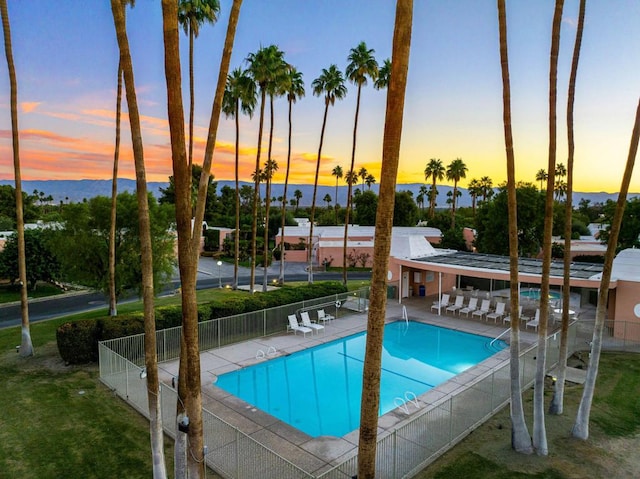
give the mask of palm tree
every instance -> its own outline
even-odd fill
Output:
[[[477,198],[482,194],[482,189],[480,181],[474,178],[468,183],[467,188],[468,192],[471,197],[472,201],[472,209],[473,215],[475,218]]]
[[[374,82],[374,88],[378,90],[382,89],[387,88],[390,80],[391,66],[391,59],[385,59],[382,66],[379,69],[378,76]]]
[[[376,454],[383,331],[386,313],[386,292],[396,184],[402,127],[404,103],[411,37],[413,0],[397,0],[394,35],[392,48],[393,58],[393,80],[389,86],[383,145],[383,154],[380,189],[380,199],[377,212],[372,278],[363,378],[357,478],[372,479],[376,476]]]
[[[358,172],[358,176],[361,178],[362,182],[362,191],[364,191],[365,181],[368,175],[368,172],[366,168],[365,167],[361,167]]]
[[[301,199],[303,195],[301,190],[297,189],[294,192],[295,208],[295,212],[297,213],[299,208],[299,204]]]
[[[323,201],[327,203],[327,209],[330,210],[331,206],[332,199],[330,195],[328,193],[324,195]]]
[[[132,63],[126,29],[125,4],[122,0],[110,0],[120,55],[120,64],[124,78],[135,167],[139,230],[144,318],[144,351],[147,376],[147,394],[150,422],[151,446],[153,470],[153,478],[167,478],[164,454],[162,418],[157,360],[155,322],[152,248],[147,188],[140,118],[137,102]]]
[[[240,112],[247,115],[252,118],[256,103],[256,86],[246,70],[237,68],[228,75],[224,93],[222,110],[226,117],[235,119],[235,224],[234,243],[235,251],[233,289],[236,290],[238,286],[239,266],[239,259],[240,253],[239,249],[240,239],[240,197],[239,174],[239,122]]]
[[[283,82],[283,92],[287,97],[289,107],[288,112],[288,138],[287,163],[285,177],[284,190],[282,198],[281,225],[280,261],[279,284],[284,284],[284,271],[285,261],[284,242],[286,219],[286,211],[288,184],[290,168],[291,152],[292,124],[292,106],[297,100],[305,95],[304,81],[301,73],[295,68],[290,66]]]
[[[189,37],[189,81],[190,101],[189,124],[189,144],[188,157],[189,165],[192,165],[193,147],[194,105],[195,105],[194,94],[194,79],[193,64],[194,38],[198,37],[201,25],[207,22],[214,24],[217,20],[218,15],[220,11],[220,5],[219,0],[180,0],[178,8],[178,21],[182,26],[186,35]]]
[[[549,308],[549,279],[551,267],[554,187],[556,162],[556,132],[557,86],[557,69],[563,4],[563,0],[556,0],[552,28],[549,82],[550,86],[549,97],[549,154],[547,187],[545,205],[545,215],[543,231],[542,257],[542,274],[540,298],[540,318],[539,322],[535,380],[534,380],[533,425],[533,446],[538,455],[548,455],[548,449],[544,412],[544,381],[546,373],[547,338]]]
[[[280,68],[284,61],[284,54],[275,44],[270,46],[261,48],[255,53],[250,53],[246,60],[249,65],[248,70],[250,74],[258,86],[260,91],[260,112],[255,171],[260,170],[260,161],[266,96],[276,76],[280,72]],[[259,179],[256,175],[254,183],[255,188],[253,205],[252,242],[251,249],[252,251],[250,281],[250,291],[254,290],[255,281],[257,226],[257,216],[259,197]]]
[[[376,179],[372,174],[368,174],[365,180],[365,182],[368,188],[368,190],[371,190],[371,186],[376,183]]]
[[[367,84],[367,78],[370,78],[374,83],[378,76],[378,65],[373,55],[376,51],[367,48],[365,42],[361,42],[354,48],[352,48],[348,58],[348,64],[346,68],[346,76],[348,80],[357,86],[357,94],[355,115],[354,122],[351,162],[349,171],[355,172],[355,160],[358,120],[362,87]],[[351,195],[352,185],[350,181],[348,185],[347,204],[345,216],[345,226],[343,246],[343,283],[346,287],[347,281],[347,244],[349,221],[349,217],[351,205]]]
[[[333,168],[332,172],[332,176],[336,176],[335,197],[335,218],[336,226],[338,223],[338,183],[339,179],[343,177],[343,171],[341,166],[337,165]]]
[[[177,433],[174,443],[175,458],[174,463],[176,478],[191,477],[199,477],[203,474],[204,451],[200,365],[197,313],[196,283],[199,247],[202,228],[191,228],[191,209],[190,192],[192,180],[191,168],[187,160],[184,129],[184,115],[180,69],[178,13],[177,0],[162,0],[168,115],[171,140],[172,160],[176,194],[176,222],[178,238],[178,259],[182,297],[182,329],[178,385],[177,420],[182,421],[185,417],[189,417],[189,428],[186,434]],[[224,92],[242,0],[233,0],[218,73],[218,77],[210,119],[206,145],[195,210],[195,224],[201,224],[203,219],[217,130],[221,112]]]
[[[30,333],[29,313],[28,308],[26,257],[24,227],[23,204],[19,143],[19,133],[17,109],[17,82],[14,62],[13,58],[10,25],[6,0],[0,0],[0,7],[2,18],[6,60],[9,72],[12,136],[13,159],[15,180],[16,210],[16,216],[18,247],[18,265],[20,285],[21,325],[21,343],[19,353],[21,357],[33,357],[34,351]]]
[[[503,91],[503,116],[507,170],[508,222],[510,269],[510,306],[511,310],[510,333],[510,405],[512,432],[511,436],[512,448],[519,453],[531,454],[532,450],[531,438],[529,434],[525,420],[522,400],[519,350],[519,330],[520,326],[519,307],[518,237],[515,165],[511,118],[511,101],[507,43],[507,28],[505,0],[498,0],[498,9],[501,67]]]
[[[319,96],[324,95],[324,103],[325,105],[317,158],[310,221],[310,229],[308,245],[308,261],[309,267],[308,271],[309,277],[309,283],[313,282],[313,274],[312,265],[313,257],[312,253],[314,220],[317,189],[323,142],[329,106],[334,105],[336,100],[342,100],[347,92],[342,73],[334,63],[327,69],[323,69],[321,75],[312,82],[313,92],[314,96]]]
[[[609,287],[611,277],[613,260],[615,256],[618,244],[618,238],[626,204],[626,200],[633,172],[634,165],[640,139],[640,101],[636,110],[635,121],[630,143],[629,151],[614,215],[610,230],[600,286],[598,290],[598,299],[595,324],[592,339],[587,373],[581,400],[576,416],[576,420],[572,432],[573,437],[585,440],[589,438],[589,420],[597,376],[602,344],[603,333],[607,311]]]
[[[267,275],[268,271],[269,259],[268,255],[269,251],[269,214],[271,199],[271,186],[273,175],[278,169],[278,165],[276,161],[269,157],[265,163],[264,168],[264,178],[266,187],[265,202],[264,244],[263,249],[263,292],[267,292],[268,282],[268,277]]]
[[[347,185],[352,187],[358,183],[358,176],[356,172],[354,171],[348,171],[345,176],[345,181]],[[348,200],[349,208],[352,208],[352,198],[351,196]],[[353,196],[357,196],[358,193],[359,195],[359,189],[356,189],[354,194],[353,192]]]
[[[432,180],[431,190],[429,196],[429,217],[433,218],[435,214],[435,209],[437,193],[436,182],[444,180],[446,169],[440,159],[431,158],[428,162],[424,171],[426,181]]]
[[[554,191],[555,199],[559,201],[564,197],[566,196],[567,192],[567,183],[561,179],[557,178],[554,185]]]
[[[536,181],[540,181],[540,191],[544,190],[543,189],[543,182],[546,182],[548,177],[548,174],[547,174],[545,169],[539,169],[537,172],[535,177]]]
[[[452,221],[451,226],[453,230],[455,227],[455,223],[456,205],[458,193],[457,185],[460,179],[466,178],[466,173],[468,169],[466,165],[461,158],[455,158],[447,167],[446,174],[447,180],[453,181],[454,185],[452,197]]]
[[[586,0],[581,0],[580,5],[568,92],[567,109],[568,159],[567,170],[567,200],[565,204],[565,228],[564,255],[563,262],[564,268],[562,304],[567,306],[563,307],[562,315],[558,364],[556,371],[556,378],[554,392],[548,413],[559,415],[563,413],[564,384],[566,376],[566,371],[568,351],[568,337],[570,289],[571,246],[572,200],[574,152],[575,151],[574,138],[573,108],[575,96],[575,88],[584,23]]]
[[[492,197],[494,192],[493,187],[493,183],[490,177],[486,176],[482,176],[479,181],[480,185],[480,193],[482,196],[482,201],[485,202]]]
[[[121,107],[122,91],[122,69],[119,61],[118,68],[116,111],[116,124],[115,139],[114,158],[112,180],[110,222],[109,245],[109,257],[108,261],[109,275],[109,315],[113,317],[117,316],[116,273],[116,220],[117,198],[117,185],[120,141]]]

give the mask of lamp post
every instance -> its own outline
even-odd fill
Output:
[[[222,288],[221,277],[221,271],[222,261],[218,260],[217,262],[218,270],[219,284],[219,288]]]

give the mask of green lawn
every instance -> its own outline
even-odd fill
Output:
[[[38,283],[36,289],[28,291],[28,298],[38,298],[61,294],[64,292],[59,288],[53,285],[46,283]],[[20,301],[20,291],[18,287],[6,284],[0,284],[0,304],[5,303]]]

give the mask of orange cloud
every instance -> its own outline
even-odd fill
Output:
[[[37,107],[42,103],[40,102],[22,102],[20,105],[21,109],[23,113],[29,113],[35,111]]]

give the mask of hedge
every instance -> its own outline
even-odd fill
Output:
[[[56,334],[58,347],[62,359],[68,364],[79,364],[98,361],[98,342],[143,333],[144,331],[144,319],[142,311],[116,317],[107,317],[94,320],[81,320],[71,323],[65,323],[59,327]],[[200,322],[297,302],[346,292],[346,288],[339,282],[322,282],[313,284],[294,287],[286,286],[264,293],[248,295],[244,298],[231,298],[198,305],[198,321]],[[166,329],[182,325],[182,309],[180,305],[158,307],[156,311],[156,330]]]

